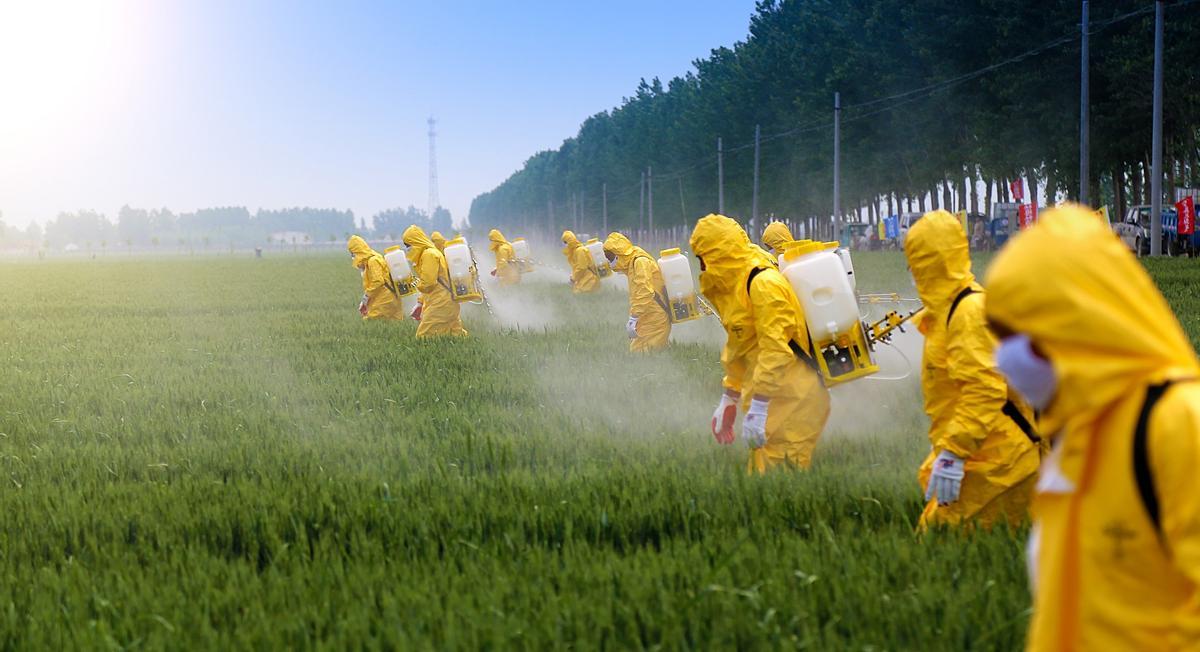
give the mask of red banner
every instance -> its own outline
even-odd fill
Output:
[[[1010,182],[1010,188],[1014,201],[1018,203],[1023,202],[1024,198],[1024,187],[1022,179],[1018,178]]]
[[[1191,235],[1195,230],[1195,214],[1194,201],[1192,197],[1188,196],[1175,204],[1178,216],[1177,229],[1179,235]]]
[[[1036,218],[1032,206],[1028,204],[1023,204],[1018,207],[1018,223],[1021,230],[1027,229],[1032,225]]]

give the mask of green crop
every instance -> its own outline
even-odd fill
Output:
[[[1021,532],[913,534],[922,499],[914,473],[928,449],[917,381],[864,381],[836,390],[835,414],[810,471],[747,477],[744,445],[717,447],[707,430],[721,375],[715,322],[681,326],[678,344],[662,355],[635,358],[626,353],[624,294],[611,288],[594,296],[573,297],[556,271],[496,297],[497,320],[477,306],[464,312],[471,339],[415,341],[413,323],[362,323],[356,312],[360,279],[344,256],[13,263],[0,267],[0,649],[611,648],[1012,649],[1021,645],[1028,615]],[[1195,271],[1180,260],[1151,266],[1196,338]],[[856,256],[860,286],[905,291],[903,259],[895,253]]]

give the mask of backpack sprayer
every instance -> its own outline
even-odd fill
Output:
[[[490,305],[487,301],[478,276],[478,269],[473,252],[463,237],[459,236],[447,242],[444,252],[447,263],[449,279],[449,291],[453,300],[459,303],[483,303],[490,314],[494,314]]]

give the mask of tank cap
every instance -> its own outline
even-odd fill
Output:
[[[599,243],[599,239],[597,238],[590,238],[586,243],[584,243],[589,245],[595,243]]]
[[[447,246],[454,244],[465,244],[464,237],[458,236],[446,242]]]
[[[385,249],[385,253],[391,253],[389,252],[397,251],[402,249],[402,245],[393,245]]]
[[[784,256],[790,260],[823,250],[823,244],[807,240],[801,241],[793,241],[786,244],[785,249]]]
[[[840,242],[833,241],[821,243],[823,250],[834,250],[840,247]]]
[[[678,248],[668,248],[660,251],[660,257],[666,257],[674,255],[679,255],[682,251]]]
[[[517,237],[512,240],[512,242],[525,241],[525,238],[523,237]]]

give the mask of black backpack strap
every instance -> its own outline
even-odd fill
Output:
[[[1032,424],[1026,419],[1012,400],[1008,400],[1003,406],[1001,411],[1013,421],[1030,441],[1036,445],[1042,441]]]
[[[807,350],[794,340],[789,340],[788,344],[794,355],[815,372],[823,387],[824,385],[824,378],[819,365],[812,352],[814,347],[806,323],[805,327],[807,338]],[[750,272],[747,279],[746,286],[747,295],[749,296],[751,285],[754,279],[761,273],[769,269],[765,267],[755,267]]]
[[[978,291],[970,287],[967,287],[958,294],[954,299],[947,314],[946,325],[948,327],[955,312],[962,300],[969,296],[978,292]]]
[[[1149,386],[1134,430],[1133,447],[1133,470],[1140,498],[1156,532],[1161,535],[1160,508],[1148,457],[1148,425],[1154,407],[1172,384],[1168,382]]]

